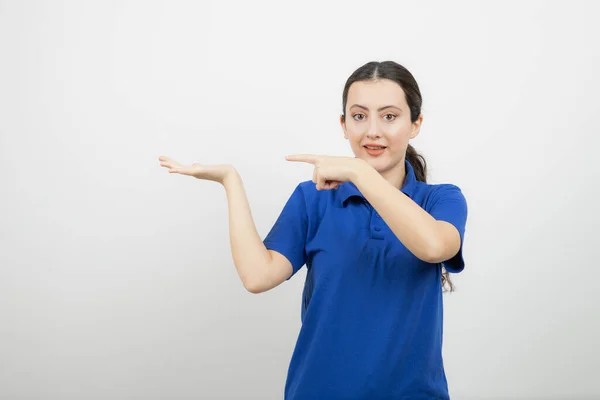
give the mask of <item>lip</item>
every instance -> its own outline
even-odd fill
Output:
[[[367,154],[372,157],[378,157],[384,154],[385,152],[386,148],[374,149],[370,149],[366,147],[364,147]]]
[[[381,147],[385,149],[387,146],[382,145],[374,143],[368,143],[362,146],[365,147],[369,146],[373,147]]]

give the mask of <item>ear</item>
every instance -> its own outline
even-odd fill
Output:
[[[420,114],[416,121],[412,123],[412,128],[411,132],[410,139],[413,139],[419,134],[420,130],[423,120],[423,116],[424,115]]]
[[[342,115],[340,115],[340,124],[344,133],[344,138],[347,139],[346,126],[345,122],[344,121],[344,116]]]

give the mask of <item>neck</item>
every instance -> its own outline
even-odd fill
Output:
[[[403,158],[398,164],[387,170],[380,173],[391,185],[401,190],[406,176],[405,159]]]

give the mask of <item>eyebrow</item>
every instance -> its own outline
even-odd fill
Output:
[[[388,108],[394,108],[401,112],[402,111],[399,107],[392,105],[388,105],[381,107],[377,110],[378,112]],[[355,104],[350,107],[350,108],[355,107],[357,107],[365,110],[368,111],[368,108],[364,106],[357,104]]]

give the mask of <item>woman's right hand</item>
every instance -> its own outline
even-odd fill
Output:
[[[235,172],[235,168],[231,165],[206,165],[195,163],[190,166],[184,165],[176,161],[160,155],[159,160],[161,166],[168,168],[168,173],[175,173],[192,176],[198,179],[214,181],[223,184],[226,178]]]

